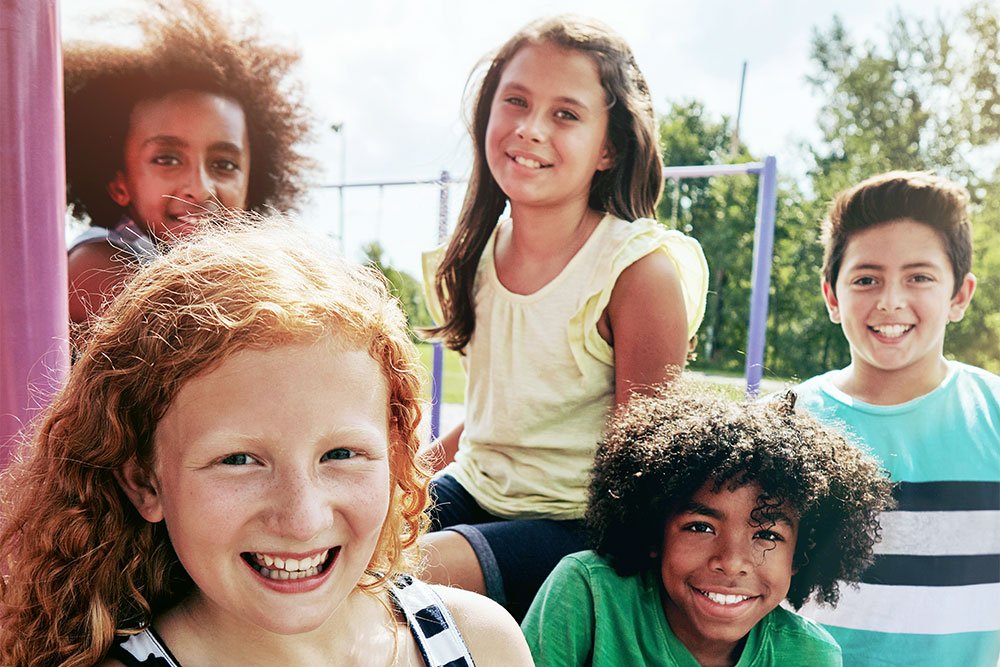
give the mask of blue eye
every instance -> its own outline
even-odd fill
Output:
[[[556,117],[563,120],[579,120],[578,116],[572,112],[567,110],[561,110],[556,112]]]
[[[220,461],[224,465],[228,465],[239,466],[248,465],[254,462],[254,460],[252,456],[246,453],[234,453],[225,457]]]
[[[325,452],[321,458],[321,461],[336,460],[344,460],[352,458],[357,455],[357,453],[346,448],[337,448]]]
[[[509,96],[504,98],[504,102],[513,105],[517,106],[526,107],[528,103],[522,98],[514,96]]]

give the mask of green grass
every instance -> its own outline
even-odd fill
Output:
[[[443,391],[443,403],[464,404],[465,376],[458,353],[444,348]],[[425,387],[425,398],[430,399],[430,381],[432,377],[433,361],[433,345],[426,343],[418,343],[422,363],[426,369],[429,381]]]
[[[444,357],[443,402],[448,403],[463,404],[466,378],[458,353],[445,349]],[[724,387],[724,392],[736,401],[743,397],[742,372],[700,368],[694,370],[705,375],[704,381]],[[417,343],[422,363],[426,370],[428,381],[432,376],[433,345],[426,343]],[[789,380],[772,376],[765,376],[761,394],[766,394],[781,390]],[[425,385],[424,398],[430,400],[430,381]]]

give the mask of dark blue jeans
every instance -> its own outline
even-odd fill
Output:
[[[442,475],[431,482],[431,496],[433,500],[431,531],[451,530],[459,533],[469,542],[476,554],[483,572],[488,595],[506,608],[520,623],[544,580],[563,556],[587,548],[586,534],[582,520],[561,520],[539,519],[509,520],[492,514],[483,509],[468,492],[450,475]]]

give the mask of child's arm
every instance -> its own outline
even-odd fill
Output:
[[[647,393],[651,387],[677,376],[685,363],[689,338],[687,327],[688,320],[678,272],[673,260],[663,252],[652,252],[626,268],[618,278],[605,313],[615,357],[616,405],[626,403],[632,392]]]
[[[129,264],[118,259],[122,255],[122,251],[106,243],[87,243],[73,250],[68,257],[69,299],[69,310],[70,320],[75,323],[82,323],[101,312],[106,305],[127,279],[132,270]]]
[[[453,461],[458,450],[460,436],[464,430],[464,422],[461,422],[450,431],[431,444],[430,451],[432,466],[432,471],[435,473],[442,469]]]

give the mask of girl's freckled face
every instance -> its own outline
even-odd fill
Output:
[[[152,484],[156,492],[155,502],[142,512],[148,521],[164,520],[177,556],[199,589],[187,605],[196,619],[207,624],[227,621],[282,634],[306,632],[321,627],[357,585],[372,557],[389,508],[388,395],[381,368],[366,352],[328,335],[316,343],[237,352],[211,371],[186,382],[157,426]],[[288,579],[270,577],[259,568],[265,559],[282,563],[294,574]],[[308,568],[323,554],[329,555],[317,572]]]

